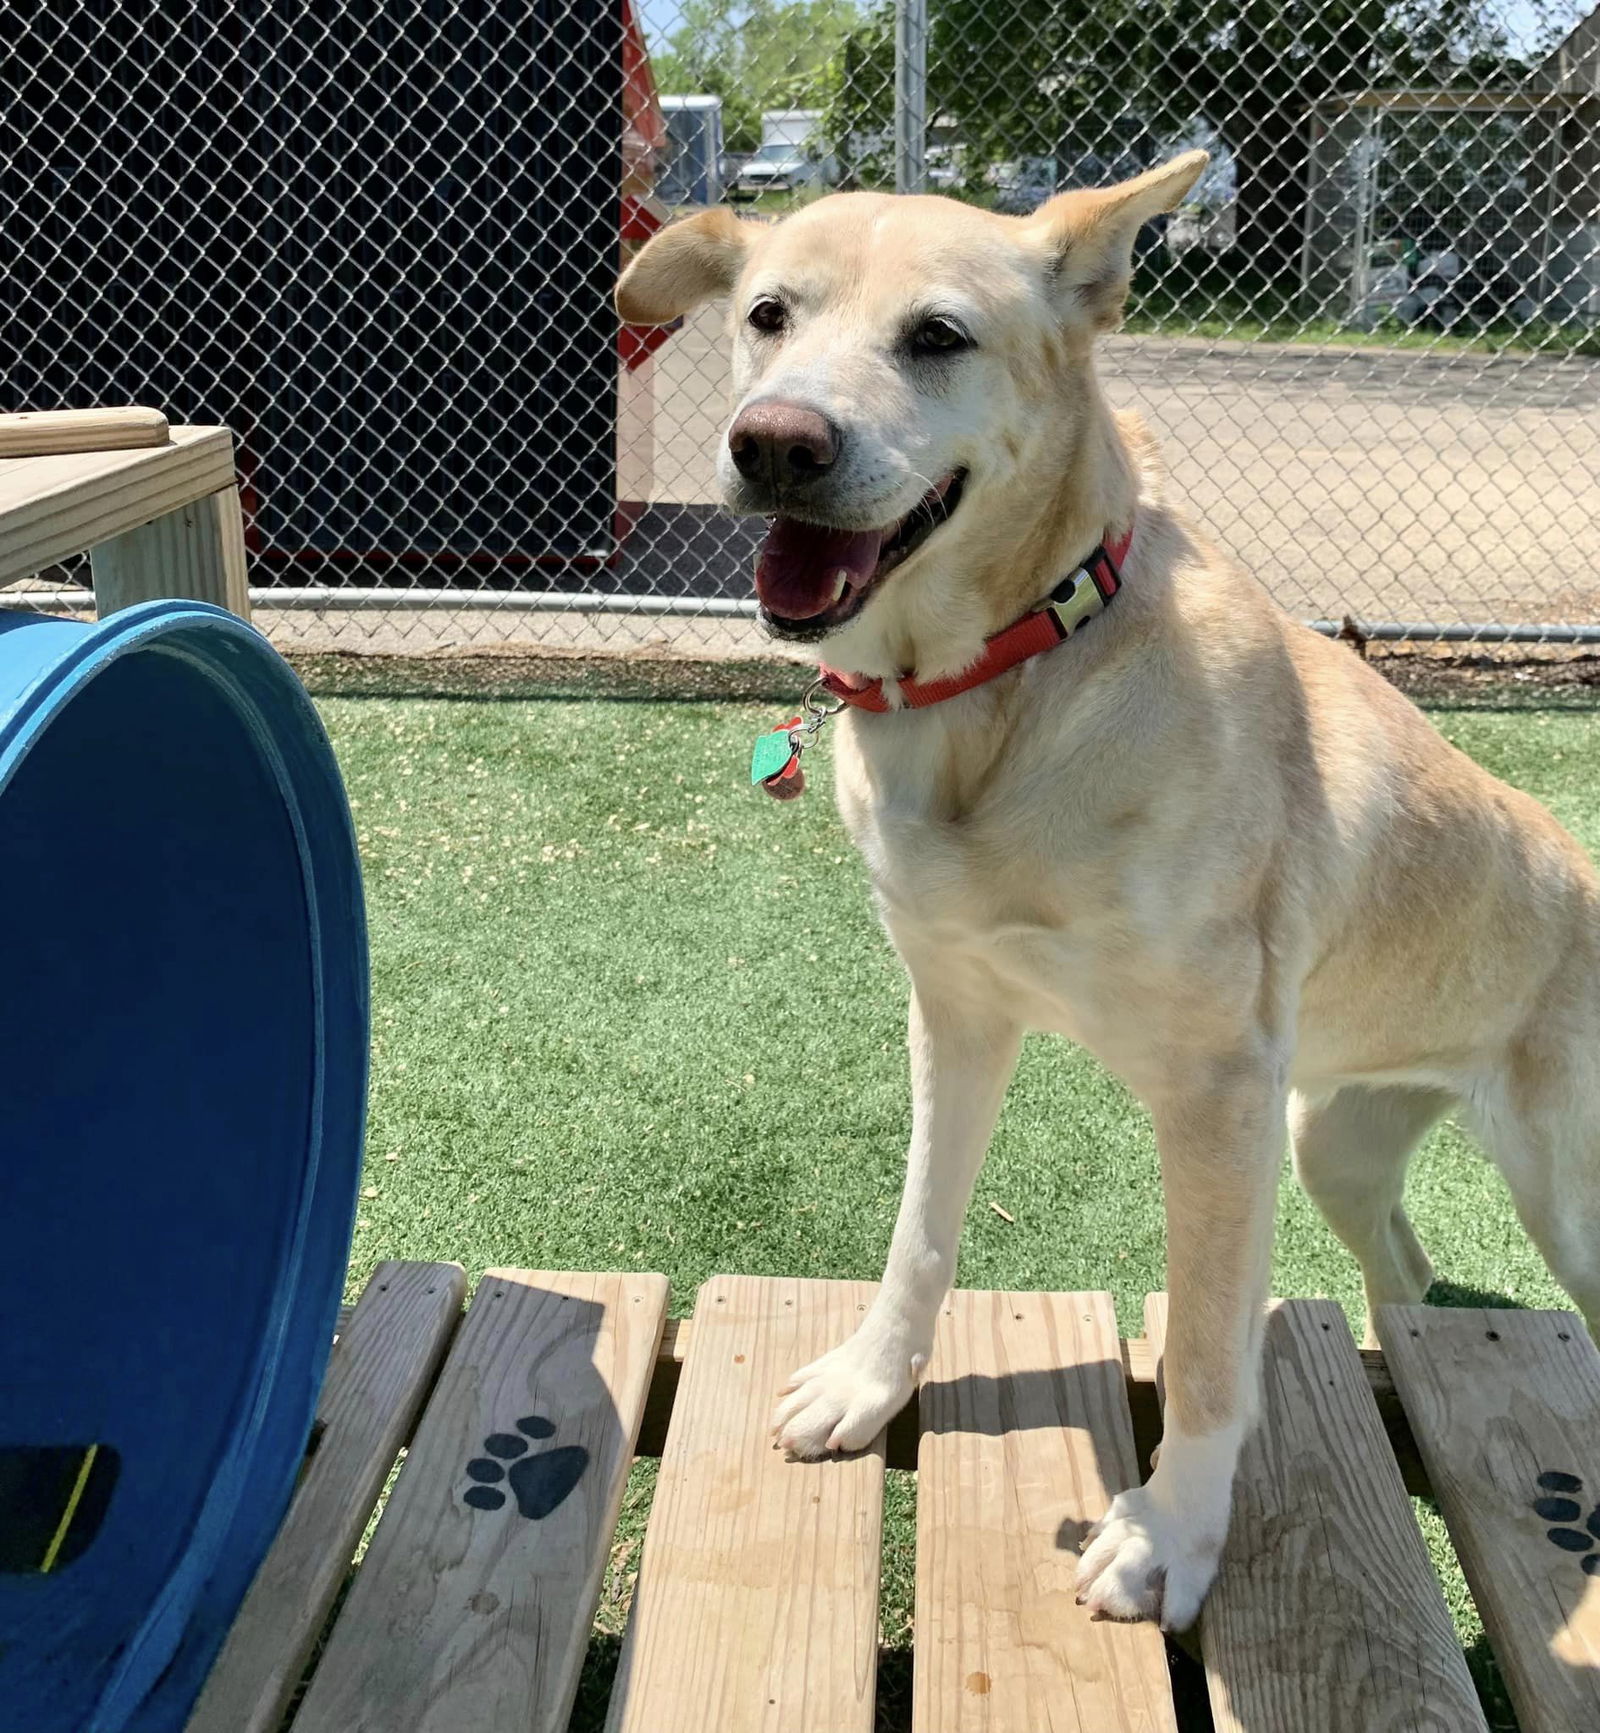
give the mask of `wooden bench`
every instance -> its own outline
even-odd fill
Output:
[[[0,592],[88,549],[96,610],[100,619],[140,602],[174,597],[209,602],[248,618],[250,609],[244,532],[231,433],[220,427],[169,427],[165,417],[151,408],[121,408],[0,414]]]
[[[1155,1434],[1165,1296],[1150,1297],[1144,1339],[1119,1342],[1109,1295],[957,1292],[946,1305],[932,1370],[915,1403],[873,1448],[849,1460],[791,1464],[770,1446],[767,1417],[782,1376],[850,1331],[873,1290],[855,1283],[716,1276],[698,1291],[692,1319],[671,1323],[663,1277],[489,1271],[463,1314],[466,1279],[453,1264],[387,1263],[342,1322],[300,1487],[195,1713],[188,1733],[276,1733],[293,1705],[293,1733],[559,1733],[567,1727],[628,1474],[636,1454],[660,1454],[660,1469],[610,1704],[609,1733],[870,1733],[879,1665],[878,1602],[886,1468],[916,1468],[916,1574],[911,1726],[918,1733],[1166,1733],[1197,1724],[1175,1705],[1167,1645],[1153,1628],[1092,1620],[1073,1598],[1077,1543],[1116,1490],[1137,1480]],[[1358,1354],[1340,1309],[1325,1300],[1276,1303],[1267,1330],[1264,1422],[1247,1447],[1224,1567],[1197,1632],[1213,1726],[1223,1733],[1469,1733],[1486,1725],[1406,1492],[1432,1486],[1526,1733],[1600,1729],[1600,1355],[1568,1313],[1390,1308],[1379,1323],[1384,1354]]]

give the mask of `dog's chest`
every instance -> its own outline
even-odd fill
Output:
[[[970,823],[945,821],[914,812],[893,809],[873,813],[855,832],[881,906],[896,926],[950,942],[985,943],[1012,929],[1056,929],[1063,913],[1052,890],[1016,837],[1003,838]]]
[[[1045,837],[1012,826],[1002,829],[968,821],[951,822],[895,807],[863,815],[851,828],[866,860],[884,923],[921,982],[932,969],[944,974],[958,994],[992,996],[1031,1026],[1055,1030],[1083,1041],[1110,1013],[1111,960],[1119,950],[1120,898],[1110,893],[1094,863],[1045,858]]]
[[[1047,752],[972,763],[955,736],[960,722],[939,717],[942,734],[924,726],[902,730],[900,739],[873,739],[870,761],[854,734],[841,740],[838,780],[841,813],[866,862],[885,924],[922,988],[929,970],[945,972],[955,993],[990,995],[1031,1026],[1056,1030],[1081,1041],[1121,1020],[1152,959],[1139,957],[1134,935],[1145,924],[1141,911],[1153,887],[1142,887],[1133,802],[1105,778],[1060,778],[1048,765],[1070,761],[1069,754]]]

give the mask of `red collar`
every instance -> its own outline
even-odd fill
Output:
[[[891,702],[882,680],[874,679],[861,683],[825,665],[820,670],[821,685],[849,706],[880,714],[898,708],[925,708],[967,692],[1064,641],[1110,603],[1121,586],[1121,570],[1133,536],[1131,530],[1096,547],[1080,566],[1067,576],[1034,611],[987,639],[980,657],[960,674],[923,683],[905,677],[891,684],[897,687],[898,704]]]

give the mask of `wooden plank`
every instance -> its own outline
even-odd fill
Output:
[[[294,1726],[301,1733],[559,1733],[567,1724],[665,1315],[668,1283],[660,1275],[585,1275],[493,1270],[483,1276]]]
[[[1216,1733],[1350,1733],[1354,1729],[1418,1733],[1482,1733],[1482,1712],[1343,1313],[1332,1301],[1274,1302],[1266,1323],[1262,1418],[1241,1452],[1230,1533],[1219,1578],[1204,1607],[1200,1631]],[[1147,1300],[1147,1334],[1159,1352],[1166,1328],[1166,1295]]]
[[[101,619],[122,609],[151,600],[175,598],[208,602],[249,619],[250,603],[241,504],[237,488],[231,486],[187,504],[147,524],[101,542],[90,555],[97,612]]]
[[[1409,1495],[1428,1496],[1431,1491],[1403,1409],[1379,1349],[1359,1349],[1362,1365]],[[664,1333],[638,1447],[641,1455],[660,1456],[663,1447],[683,1361],[692,1336],[693,1320],[669,1320]],[[1122,1339],[1120,1348],[1139,1459],[1144,1463],[1160,1435],[1160,1414],[1155,1392],[1155,1356],[1147,1337]],[[887,1428],[886,1465],[892,1469],[915,1470],[920,1432],[915,1398]]]
[[[168,442],[169,428],[166,417],[156,409],[131,406],[0,414],[0,458],[21,457],[162,446]]]
[[[1581,1320],[1566,1312],[1380,1307],[1375,1324],[1444,1517],[1525,1733],[1592,1733],[1600,1724],[1600,1460],[1600,1357]]]
[[[874,1710],[883,1469],[883,1439],[850,1459],[792,1463],[773,1447],[769,1425],[776,1392],[793,1369],[844,1341],[874,1293],[870,1284],[718,1276],[699,1290],[690,1345],[662,1462],[607,1728],[616,1733],[871,1733]]]
[[[318,1409],[316,1443],[278,1537],[255,1579],[187,1727],[187,1733],[276,1733],[383,1486],[416,1421],[461,1314],[466,1288],[465,1272],[455,1263],[380,1263],[334,1348]]]
[[[235,485],[232,438],[226,428],[175,427],[166,446],[147,449],[0,459],[0,586],[31,575],[109,538],[137,528],[195,500]]]
[[[918,1489],[913,1733],[1176,1733],[1165,1645],[1155,1626],[1096,1620],[1074,1598],[1081,1537],[1119,1491],[1138,1482],[1138,1468],[1114,1308],[1110,1295],[957,1292],[941,1314],[929,1380],[922,1386]]]
[[[1411,1435],[1411,1427],[1380,1348],[1358,1348],[1362,1369],[1387,1434],[1408,1491],[1419,1497],[1428,1497],[1427,1471],[1416,1451],[1416,1440]],[[1153,1390],[1156,1379],[1156,1354],[1147,1336],[1129,1336],[1122,1344],[1122,1365],[1127,1367],[1128,1383],[1135,1386],[1128,1398],[1134,1407],[1134,1436],[1139,1435],[1139,1411],[1144,1385]],[[1160,1438],[1160,1417],[1156,1421],[1156,1443]]]

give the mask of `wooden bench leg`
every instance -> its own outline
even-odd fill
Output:
[[[137,603],[170,598],[209,602],[249,619],[250,610],[241,507],[237,488],[229,487],[179,508],[138,528],[101,543],[90,551],[97,612],[101,619]]]

